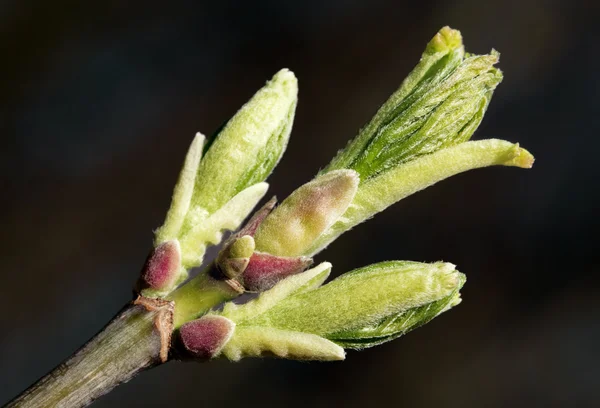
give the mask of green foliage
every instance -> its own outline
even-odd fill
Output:
[[[236,360],[243,357],[273,354],[286,358],[334,360],[344,356],[340,349],[331,343],[348,348],[362,348],[383,343],[399,336],[431,320],[438,314],[456,304],[455,299],[465,280],[465,276],[457,272],[452,264],[444,263],[425,264],[421,263],[392,261],[368,266],[343,275],[324,286],[318,287],[328,275],[332,265],[326,263],[296,276],[286,279],[254,300],[243,305],[228,304],[220,315],[233,321],[236,325],[231,341],[222,348],[226,357]],[[309,354],[311,349],[318,350],[315,354]]]
[[[503,78],[501,72],[492,66],[498,62],[499,54],[493,50],[489,55],[466,56],[459,31],[445,27],[431,40],[417,65],[394,94],[388,99],[369,123],[362,129],[354,140],[332,160],[322,173],[343,168],[356,170],[364,181],[396,166],[426,154],[469,140],[483,117],[495,88]]]
[[[188,277],[187,270],[202,263],[207,246],[218,244],[222,239],[223,231],[236,229],[265,194],[269,186],[264,181],[280,159],[288,143],[297,104],[297,80],[291,71],[284,69],[279,72],[242,107],[214,136],[209,145],[205,146],[205,137],[198,133],[191,144],[173,194],[172,201],[164,223],[155,233],[155,247],[169,241],[178,241],[181,247],[181,259],[182,269],[178,279],[170,286],[154,293],[167,294]]]
[[[460,303],[460,291],[467,278],[450,264],[391,261],[360,268],[323,285],[332,268],[326,262],[304,272],[316,254],[343,233],[400,200],[449,177],[473,169],[496,165],[531,168],[534,156],[517,144],[501,140],[468,141],[480,124],[502,74],[495,67],[500,54],[472,55],[465,53],[460,32],[444,26],[427,45],[419,63],[356,137],[311,181],[298,188],[276,208],[274,198],[225,244],[213,265],[166,297],[175,302],[175,326],[182,329],[181,338],[190,354],[207,358],[222,356],[236,361],[244,357],[274,356],[302,360],[344,360],[344,349],[362,349],[390,341],[424,324]],[[164,226],[157,231],[157,244],[173,238],[181,244],[181,265],[185,269],[201,264],[207,245],[220,243],[224,229],[235,229],[268,190],[264,180],[285,149],[296,107],[297,85],[292,73],[283,69],[222,128],[210,145],[203,147],[203,136],[197,136],[190,149]],[[263,292],[244,305],[229,302],[246,290]],[[225,303],[221,312],[209,311],[221,302]],[[148,277],[171,276],[157,273]]]

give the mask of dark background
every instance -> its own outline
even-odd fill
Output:
[[[211,133],[281,67],[290,67],[300,79],[300,98],[293,135],[286,155],[270,180],[271,192],[283,197],[311,177],[356,133],[413,67],[428,40],[445,24],[461,30],[468,50],[482,54],[494,47],[502,53],[500,67],[506,75],[475,138],[500,138],[520,142],[538,158],[533,169],[491,168],[462,174],[403,201],[339,239],[316,260],[330,260],[336,274],[385,259],[450,260],[468,275],[462,305],[402,339],[362,352],[350,352],[344,363],[309,363],[248,359],[234,365],[223,360],[205,364],[170,363],[136,378],[97,402],[96,407],[167,406],[389,406],[424,407],[599,406],[600,351],[598,227],[599,75],[598,30],[599,8],[596,1],[365,1],[244,2],[54,1],[12,0],[0,4],[0,171],[0,258],[1,262],[0,403],[7,401],[62,360],[100,329],[131,297],[131,288],[150,246],[153,228],[161,224],[186,149],[196,131]]]

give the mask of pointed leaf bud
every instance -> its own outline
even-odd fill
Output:
[[[284,280],[252,301],[241,305],[227,304],[220,314],[236,323],[235,333],[223,349],[222,354],[235,361],[247,356],[260,356],[268,354],[290,359],[313,360],[335,360],[344,358],[343,350],[332,345],[358,349],[373,346],[394,339],[428,322],[435,317],[459,303],[460,296],[459,291],[465,281],[465,276],[455,270],[454,265],[440,262],[432,264],[391,261],[368,266],[343,275],[325,286],[319,287],[329,272],[331,265],[326,263],[303,273]]]
[[[290,196],[265,219],[256,232],[255,238],[257,250],[263,252],[279,256],[294,257],[304,255],[313,242],[345,212],[356,193],[359,181],[357,173],[351,170],[337,170],[319,177],[295,190]]]
[[[427,46],[420,62],[399,88],[380,109],[368,125],[363,128],[359,134],[331,163],[323,172],[344,168],[355,169],[361,176],[361,180],[365,181],[398,165],[446,147],[468,141],[479,124],[488,105],[494,90],[502,79],[502,73],[492,66],[498,62],[499,54],[494,51],[487,55],[465,55],[459,31],[444,27]]]
[[[181,266],[181,259],[180,246],[178,240],[171,240],[162,243],[152,250],[146,261],[136,288],[146,297],[156,297],[169,292],[181,281],[182,276],[185,277],[185,272]]]
[[[207,245],[219,244],[223,231],[236,229],[266,192],[267,184],[263,183],[280,159],[287,146],[294,118],[298,92],[297,81],[292,71],[282,69],[234,115],[204,147],[204,136],[198,134],[191,145],[173,195],[173,199],[164,224],[156,231],[155,245],[177,238],[181,244],[183,265],[185,269],[201,265]]]
[[[456,68],[464,58],[464,49],[460,32],[444,26],[430,41],[421,57],[421,60],[400,86],[380,108],[374,117],[344,149],[339,151],[335,158],[322,172],[327,172],[335,169],[346,168],[351,168],[353,163],[368,146],[377,131],[388,123],[395,111],[410,94],[422,83],[438,83],[450,71]]]
[[[465,275],[459,274],[459,283],[451,294],[440,299],[432,301],[423,305],[404,310],[397,314],[392,314],[378,321],[365,326],[343,331],[328,335],[327,338],[333,341],[337,344],[345,348],[358,349],[362,349],[382,344],[404,335],[413,330],[427,323],[442,313],[447,311],[461,302],[459,289],[460,290],[466,280]]]
[[[426,305],[450,296],[464,284],[464,276],[455,270],[453,264],[443,263],[426,264],[415,262],[405,262],[391,261],[368,266],[343,275],[330,283],[312,291],[302,293],[287,297],[265,312],[245,322],[249,326],[266,326],[286,330],[315,334],[335,341],[334,335],[342,332],[364,328],[391,316],[396,316],[404,311]]]
[[[289,139],[296,108],[298,88],[296,78],[291,71],[284,69],[279,72],[242,107],[227,123],[213,140],[200,164],[191,206],[202,210],[194,210],[197,216],[203,211],[209,214],[213,213],[223,206],[227,201],[244,189],[266,179],[281,157]],[[192,222],[193,214],[187,220]]]
[[[180,348],[184,349],[183,358],[190,357],[201,360],[208,360],[218,355],[223,347],[230,339],[235,329],[235,323],[225,317],[213,315],[208,315],[184,324],[180,327],[179,334]]]
[[[289,276],[294,275],[303,271],[312,264],[312,259],[307,257],[284,257],[263,253],[257,252],[252,255],[242,276],[244,286],[247,290],[260,292],[272,288],[276,283]]]

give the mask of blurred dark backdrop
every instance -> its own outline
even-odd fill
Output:
[[[185,150],[196,131],[211,132],[238,109],[279,68],[290,67],[300,79],[300,101],[289,149],[270,181],[273,193],[283,197],[314,175],[375,111],[416,63],[428,39],[445,24],[462,30],[468,50],[481,53],[498,48],[505,77],[475,138],[504,138],[526,146],[538,159],[532,171],[495,167],[462,174],[409,198],[339,239],[317,259],[332,261],[335,273],[387,259],[453,262],[468,275],[463,305],[402,339],[360,353],[351,351],[344,363],[302,363],[272,360],[246,360],[240,363],[168,364],[138,377],[97,402],[96,407],[171,406],[251,406],[326,407],[417,406],[421,407],[598,406],[600,351],[598,225],[599,80],[598,21],[600,14],[597,1],[345,1],[262,2],[42,1],[13,0],[0,3],[0,123],[2,139],[0,154],[0,256],[1,262],[0,403],[7,401],[83,344],[131,298],[131,288],[151,243],[151,230],[161,224]]]

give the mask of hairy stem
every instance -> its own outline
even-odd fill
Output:
[[[172,325],[173,303],[165,301],[140,297],[134,302],[126,307],[103,329],[83,347],[73,355],[8,404],[7,407],[85,407],[120,384],[128,381],[141,371],[167,361]]]
[[[228,279],[222,276],[216,267],[215,263],[211,263],[206,269],[170,294],[166,298],[177,305],[174,311],[174,328],[176,329],[186,322],[194,319],[204,314],[212,308],[224,302],[229,301],[239,296],[244,290],[237,281]]]

